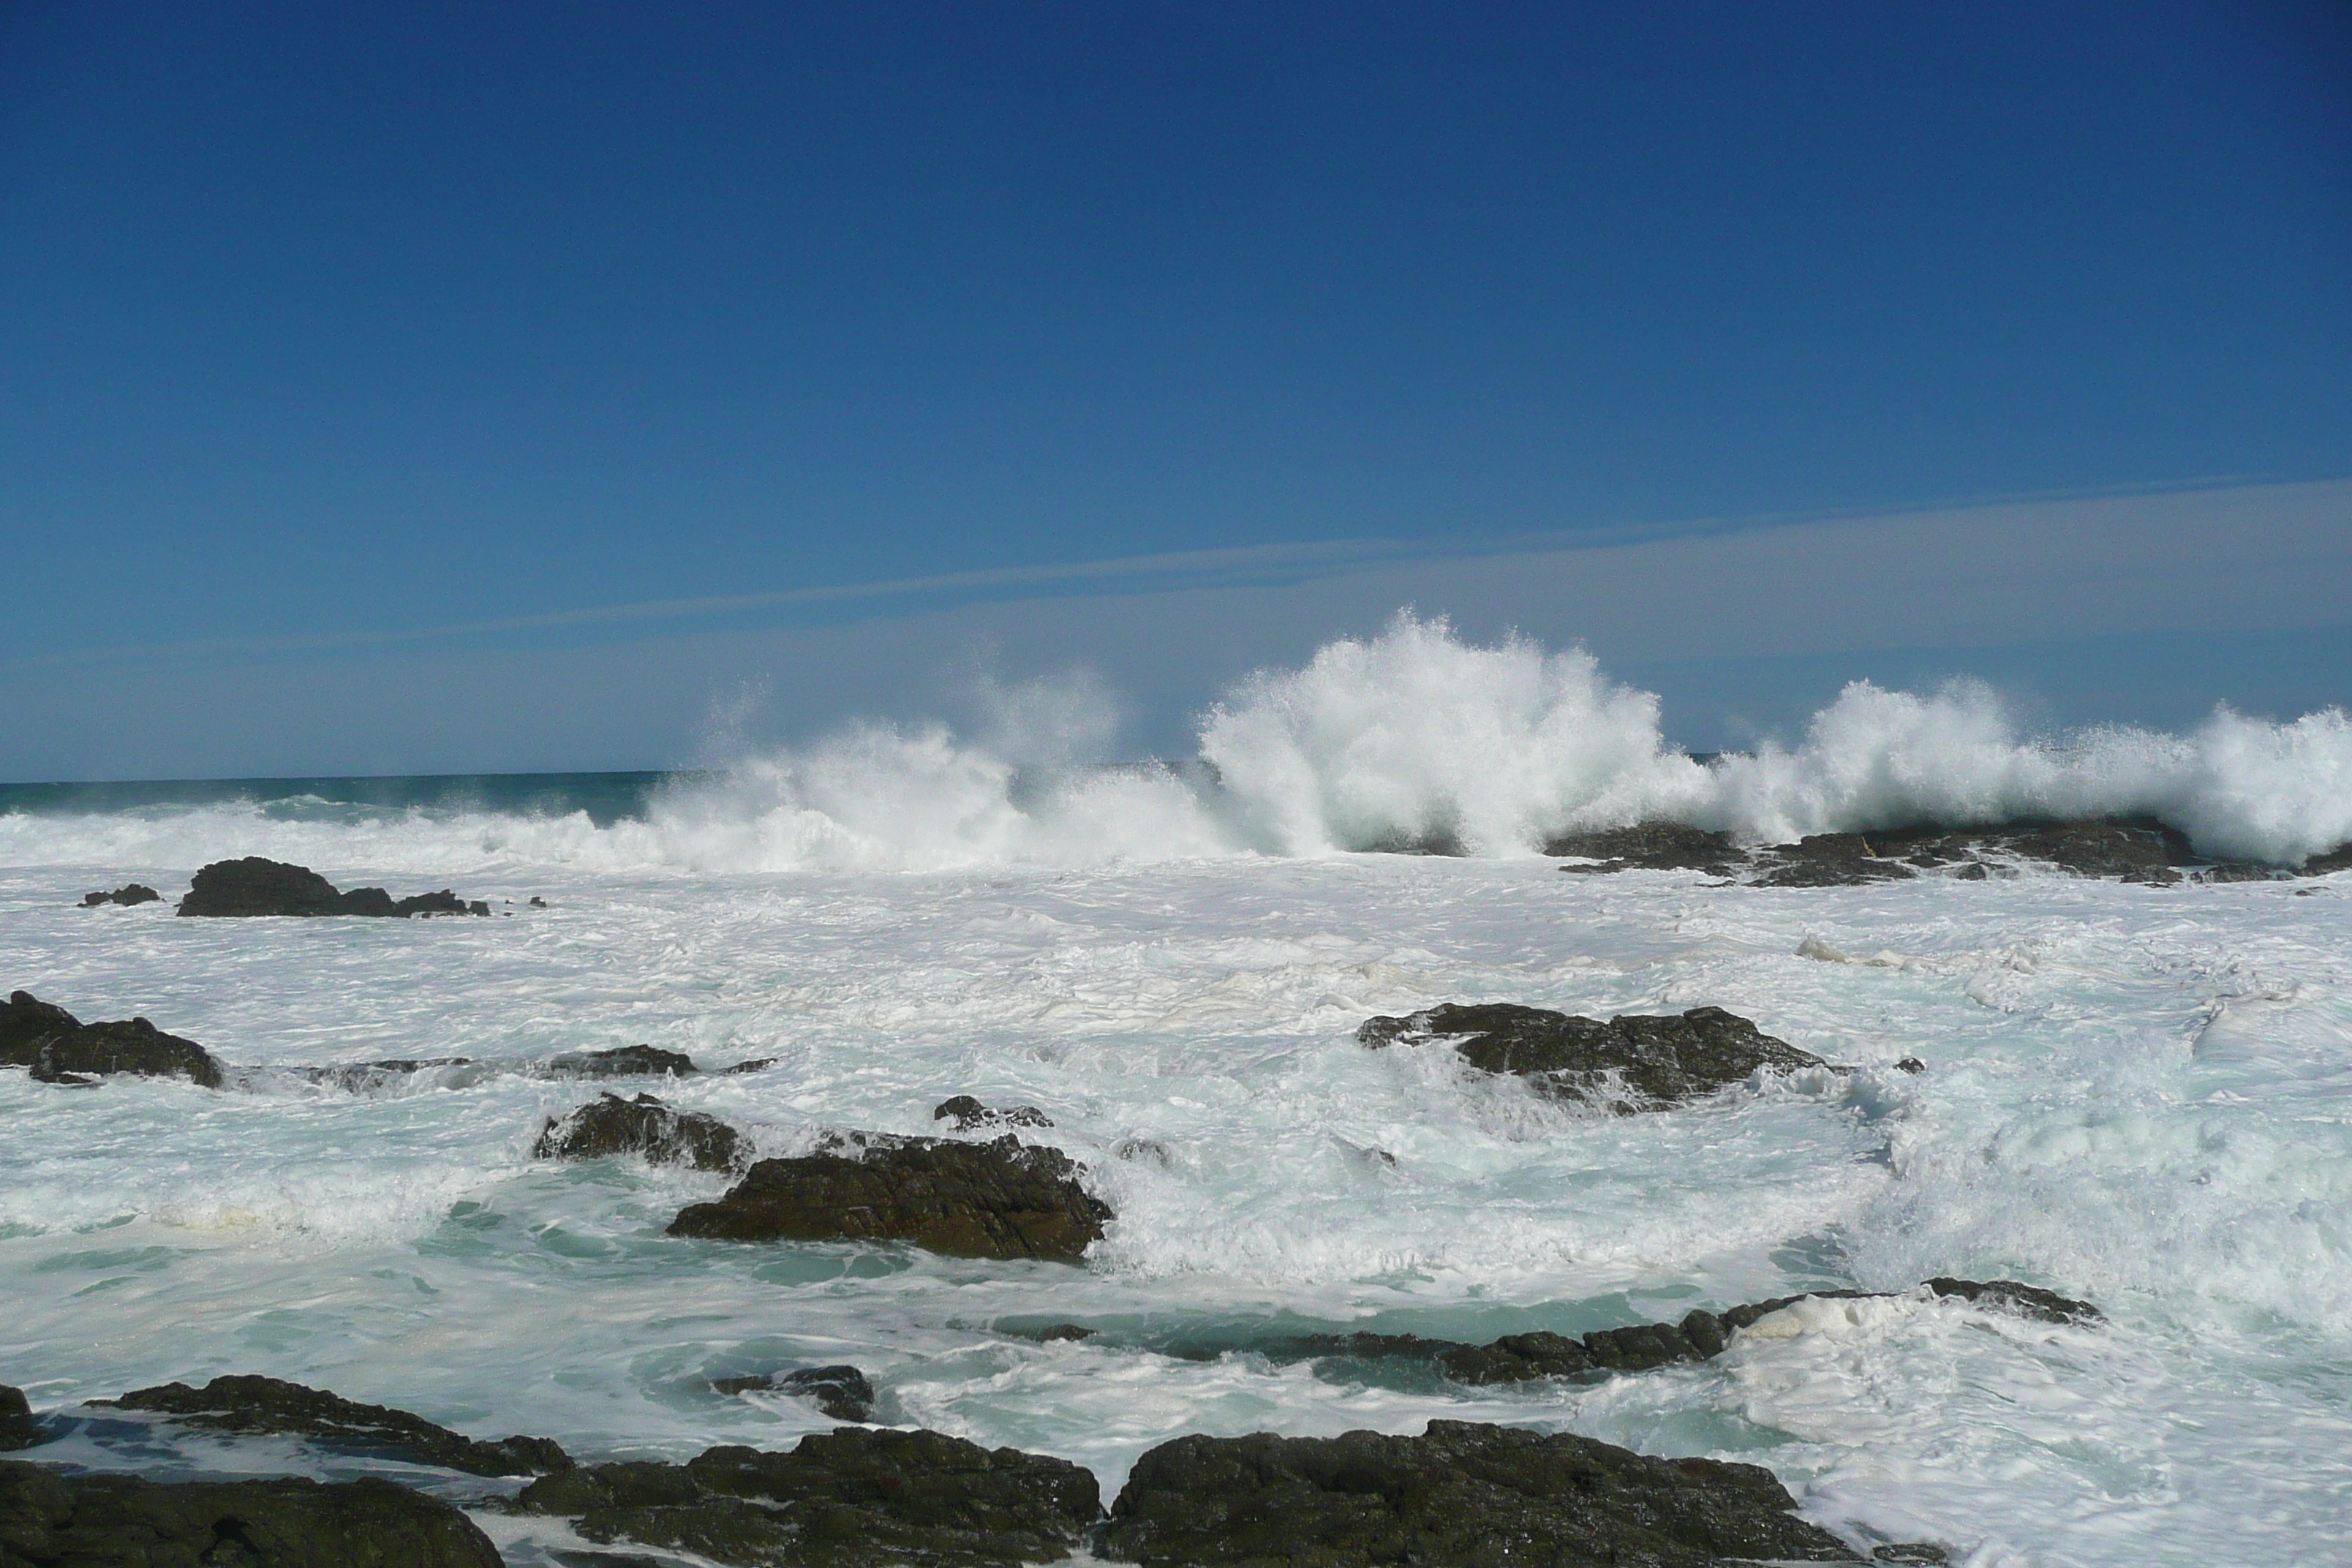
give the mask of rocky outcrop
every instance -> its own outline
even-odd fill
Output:
[[[1139,1458],[1112,1510],[1101,1554],[1157,1568],[1311,1563],[1322,1568],[1407,1563],[1434,1568],[1517,1563],[1643,1565],[1646,1568],[1714,1568],[1725,1559],[1853,1563],[1857,1554],[1833,1536],[1796,1516],[1794,1500],[1769,1471],[1757,1465],[1649,1457],[1582,1436],[1435,1419],[1418,1438],[1357,1431],[1334,1438],[1184,1436],[1150,1450]]]
[[[81,907],[92,908],[109,905],[131,906],[161,900],[161,894],[154,889],[133,882],[110,892],[100,890],[87,893],[81,900]]]
[[[1042,1110],[1029,1105],[1000,1109],[990,1108],[971,1095],[958,1095],[936,1106],[932,1113],[933,1121],[950,1121],[952,1131],[964,1131],[985,1127],[1028,1127],[1049,1128],[1054,1125]]]
[[[845,1364],[798,1369],[780,1373],[714,1379],[711,1385],[715,1392],[731,1395],[752,1392],[775,1392],[807,1400],[824,1415],[844,1422],[866,1423],[871,1416],[876,1396],[870,1383],[858,1368]]]
[[[599,1544],[624,1543],[692,1552],[720,1563],[777,1568],[890,1568],[911,1562],[928,1568],[1012,1568],[1016,1563],[1057,1562],[1072,1554],[1102,1515],[1098,1487],[1091,1472],[1065,1460],[1003,1448],[992,1450],[934,1432],[844,1428],[807,1436],[788,1454],[737,1447],[712,1447],[683,1466],[643,1461],[597,1466],[531,1483],[518,1500],[526,1510],[571,1518],[578,1534]]]
[[[1079,1168],[1056,1149],[1024,1145],[1010,1134],[986,1143],[867,1135],[863,1158],[837,1152],[760,1161],[719,1200],[688,1206],[668,1227],[671,1236],[746,1241],[902,1240],[946,1256],[1078,1262],[1113,1214],[1077,1183]]]
[[[1689,869],[1765,888],[1807,888],[1863,885],[1936,874],[1974,880],[2022,862],[2051,867],[2076,875],[2169,887],[2187,879],[2214,883],[2272,879],[2294,874],[2290,868],[2247,862],[2213,862],[2197,853],[2181,832],[2150,816],[2025,820],[1974,826],[1922,825],[1806,836],[1794,843],[1742,847],[1727,835],[1667,822],[1563,836],[1547,842],[1545,853],[1579,860],[1559,869],[1577,874],[1604,874],[1637,869]],[[2314,858],[2299,868],[2306,876],[2352,867],[2352,844]]]
[[[163,1415],[190,1426],[242,1435],[276,1434],[297,1436],[328,1447],[486,1476],[515,1476],[556,1473],[571,1469],[573,1463],[555,1441],[514,1436],[492,1442],[469,1438],[405,1411],[354,1402],[322,1390],[265,1376],[225,1374],[196,1389],[180,1382],[133,1391],[115,1400],[91,1403]]]
[[[31,1447],[46,1440],[46,1436],[31,1414],[29,1404],[22,1391],[13,1386],[0,1384],[0,1451],[11,1451]]]
[[[736,1170],[747,1151],[740,1135],[729,1124],[705,1114],[677,1110],[644,1092],[628,1100],[609,1092],[564,1116],[548,1119],[532,1151],[535,1158],[581,1160],[635,1154],[656,1163],[687,1164],[704,1171]]]
[[[326,1084],[355,1093],[381,1089],[414,1078],[417,1073],[473,1066],[472,1058],[459,1057],[430,1058],[396,1058],[299,1069],[312,1082]]]
[[[217,1061],[194,1042],[163,1032],[145,1017],[83,1025],[66,1010],[18,990],[0,1010],[0,1066],[26,1066],[37,1080],[63,1085],[88,1085],[101,1076],[117,1074],[184,1078],[203,1087],[220,1088],[225,1076]]]
[[[158,1483],[119,1474],[63,1475],[23,1461],[0,1461],[0,1563],[14,1568],[101,1568],[120,1564],[183,1564],[233,1568],[501,1568],[502,1561],[491,1541],[450,1503],[373,1478],[332,1485],[299,1479],[221,1482]]]
[[[226,917],[319,917],[349,915],[398,918],[438,914],[489,914],[487,900],[463,900],[447,889],[394,900],[384,889],[368,887],[340,893],[326,879],[307,868],[256,857],[211,863],[195,873],[189,893],[180,900],[175,912],[183,916]]]
[[[1717,1007],[1699,1007],[1677,1016],[1619,1016],[1606,1022],[1512,1004],[1446,1005],[1402,1016],[1374,1016],[1359,1027],[1358,1041],[1371,1048],[1449,1038],[1463,1059],[1484,1071],[1518,1075],[1549,1094],[1608,1099],[1625,1110],[1651,1110],[1704,1096],[1744,1081],[1759,1069],[1785,1070],[1826,1066],[1822,1059],[1758,1030],[1752,1023]]]
[[[573,1078],[602,1078],[625,1076],[690,1075],[698,1070],[688,1055],[642,1045],[560,1055],[546,1063],[546,1070],[553,1076]]]

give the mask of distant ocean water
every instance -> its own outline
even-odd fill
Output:
[[[1675,870],[1567,878],[1537,851],[1546,833],[1668,816],[1760,839],[1915,821],[2127,813],[2160,816],[2217,852],[2290,862],[2352,838],[2352,744],[2342,714],[2037,739],[2012,733],[1989,693],[1852,690],[1790,745],[1701,763],[1666,743],[1655,700],[1606,681],[1582,654],[1462,644],[1436,625],[1408,621],[1238,689],[1202,721],[1200,763],[1095,765],[1081,724],[988,736],[877,723],[706,773],[0,786],[0,981],[96,1019],[146,1016],[229,1064],[229,1089],[122,1079],[73,1091],[0,1072],[0,1374],[60,1423],[43,1459],[161,1474],[254,1467],[345,1475],[370,1464],[289,1443],[241,1447],[82,1405],[142,1384],[257,1371],[410,1409],[477,1435],[544,1434],[586,1458],[684,1458],[719,1441],[780,1448],[830,1419],[788,1395],[718,1396],[711,1378],[848,1362],[874,1380],[878,1418],[1076,1459],[1113,1493],[1139,1453],[1181,1433],[1417,1431],[1431,1417],[1493,1421],[1769,1465],[1813,1519],[1854,1542],[1937,1540],[1963,1564],[2317,1564],[2352,1552],[2352,875],[2152,889],[2016,866],[2016,876],[1776,890]],[[727,1178],[629,1161],[559,1164],[531,1157],[541,1123],[596,1093],[534,1070],[556,1053],[644,1043],[762,1071],[664,1081],[662,1098],[727,1120],[767,1154],[804,1152],[830,1128],[931,1135],[949,1096],[1035,1107],[1117,1216],[1083,1267],[950,1261],[901,1247],[715,1244],[667,1237],[667,1219]],[[1719,1005],[1855,1072],[1764,1077],[1698,1105],[1629,1118],[1548,1100],[1432,1047],[1364,1049],[1359,1023],[1447,1001],[1510,1001],[1599,1016]],[[1288,1362],[1259,1349],[1282,1335],[1362,1329],[1464,1340],[1618,1326],[1817,1288],[1904,1290],[1934,1275],[2019,1279],[2098,1303],[2104,1327],[2059,1328],[1909,1294],[1742,1342],[1716,1361],[1593,1381],[1472,1388],[1378,1362]],[[429,921],[179,920],[168,903],[206,861],[251,853],[402,894],[450,885],[500,918]],[[553,1564],[569,1537],[484,1510],[511,1563]],[[304,1068],[457,1056],[466,1066],[336,1082]],[[79,894],[137,879],[166,902],[85,910]],[[1459,859],[1366,852],[1443,837]],[[1023,1337],[1062,1321],[1097,1331],[1083,1342]]]

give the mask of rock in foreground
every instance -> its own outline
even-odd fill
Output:
[[[650,1094],[640,1093],[630,1100],[608,1092],[565,1116],[548,1119],[532,1151],[535,1158],[584,1160],[635,1153],[653,1163],[683,1164],[711,1171],[736,1170],[744,1152],[741,1137],[731,1126],[706,1114],[677,1110]]]
[[[1102,1515],[1098,1488],[1092,1473],[1066,1460],[974,1444],[932,1432],[844,1428],[806,1437],[789,1454],[714,1447],[682,1467],[648,1461],[597,1466],[535,1482],[520,1493],[520,1506],[535,1512],[574,1517],[577,1533],[598,1543],[627,1542],[698,1553],[717,1563],[774,1568],[892,1568],[910,1562],[929,1568],[1005,1568],[1066,1558]]]
[[[573,1461],[551,1439],[514,1436],[493,1443],[469,1438],[405,1411],[351,1401],[328,1392],[259,1375],[224,1375],[197,1389],[179,1382],[131,1392],[106,1405],[163,1415],[194,1427],[240,1434],[286,1434],[356,1453],[488,1476],[533,1475],[570,1470]]]
[[[32,1447],[45,1440],[45,1435],[31,1414],[29,1404],[22,1391],[13,1386],[0,1384],[0,1451],[9,1451]]]
[[[1517,1563],[1652,1568],[1712,1568],[1724,1559],[1853,1563],[1855,1552],[1795,1514],[1792,1498],[1767,1468],[1740,1463],[1651,1458],[1582,1436],[1435,1419],[1419,1438],[1356,1431],[1333,1438],[1184,1436],[1143,1454],[1113,1508],[1103,1554],[1160,1567],[1311,1563],[1320,1568],[1402,1563],[1440,1568]]]
[[[185,1078],[203,1087],[220,1088],[225,1076],[217,1061],[194,1042],[164,1033],[144,1017],[84,1025],[62,1008],[18,990],[0,1010],[0,1066],[26,1066],[39,1081],[73,1085],[92,1083],[97,1076],[118,1074]]]
[[[921,1138],[872,1139],[864,1159],[832,1153],[761,1161],[720,1199],[684,1208],[668,1228],[672,1236],[735,1240],[903,1240],[948,1256],[1003,1259],[1028,1258],[1076,1263],[1113,1214],[1077,1183],[1078,1167],[1056,1149],[1025,1146],[1008,1134],[985,1144]]]
[[[486,900],[465,901],[447,889],[395,900],[382,888],[364,888],[341,893],[326,879],[307,868],[256,857],[210,863],[194,874],[190,890],[176,906],[177,915],[234,918],[357,916],[404,918],[423,914],[470,914],[486,916],[490,912]]]
[[[0,1462],[0,1563],[43,1568],[112,1568],[116,1565],[205,1568],[501,1568],[502,1560],[488,1537],[451,1504],[373,1478],[331,1485],[302,1479],[219,1482],[157,1483],[129,1476],[108,1474],[66,1476],[21,1461]]]
[[[1619,1016],[1607,1022],[1511,1004],[1447,1005],[1402,1016],[1374,1016],[1358,1028],[1359,1042],[1371,1047],[1451,1038],[1462,1058],[1485,1071],[1521,1076],[1547,1092],[1563,1096],[1616,1098],[1621,1110],[1650,1110],[1696,1098],[1743,1082],[1759,1068],[1786,1070],[1827,1066],[1822,1059],[1758,1030],[1751,1022],[1717,1007],[1698,1007],[1678,1016]]]

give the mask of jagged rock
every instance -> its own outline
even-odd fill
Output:
[[[62,1007],[41,1001],[24,990],[13,992],[5,1006],[0,1006],[0,1066],[32,1067],[37,1059],[42,1047],[80,1029],[79,1020]]]
[[[745,1152],[740,1134],[726,1123],[703,1113],[678,1110],[644,1092],[628,1100],[608,1092],[564,1116],[547,1120],[533,1150],[534,1158],[592,1159],[635,1153],[653,1163],[688,1164],[702,1170],[733,1170]]]
[[[2352,869],[2352,842],[2348,842],[2327,853],[2308,857],[2299,869],[2304,876],[2317,876]]]
[[[978,1127],[1052,1127],[1053,1123],[1042,1110],[1029,1105],[993,1110],[968,1094],[950,1098],[935,1108],[932,1116],[933,1121],[951,1120],[952,1131],[966,1131]]]
[[[1699,1007],[1677,1016],[1620,1016],[1607,1022],[1511,1004],[1446,1005],[1404,1016],[1374,1016],[1358,1028],[1359,1041],[1370,1047],[1455,1037],[1457,1054],[1484,1071],[1519,1075],[1549,1093],[1590,1096],[1622,1087],[1633,1110],[1654,1109],[1741,1083],[1759,1068],[1789,1069],[1826,1066],[1822,1059],[1759,1031],[1752,1023],[1717,1007]]]
[[[686,1077],[698,1070],[688,1055],[641,1044],[628,1047],[559,1055],[547,1062],[547,1070],[553,1076],[581,1078],[669,1074]]]
[[[346,915],[396,918],[441,913],[488,915],[488,902],[468,903],[446,889],[395,900],[382,888],[362,888],[341,894],[326,879],[307,868],[256,857],[210,863],[194,874],[189,893],[181,900],[175,912],[183,916],[227,917],[319,917]]]
[[[1562,867],[1561,870],[1577,873],[1612,873],[1630,869],[1693,869],[1719,877],[1729,876],[1732,867],[1743,858],[1728,833],[1708,831],[1672,822],[1649,822],[1635,826],[1568,835],[1550,839],[1542,849],[1547,856],[1580,858],[1602,863]]]
[[[1356,1431],[1333,1438],[1185,1436],[1150,1450],[1138,1462],[1112,1510],[1103,1554],[1162,1568],[1312,1563],[1321,1568],[1406,1563],[1437,1568],[1519,1562],[1658,1568],[1713,1568],[1725,1558],[1852,1563],[1857,1555],[1833,1536],[1796,1516],[1794,1500],[1767,1468],[1699,1458],[1659,1459],[1579,1436],[1433,1419],[1419,1438]]]
[[[28,1401],[20,1389],[0,1384],[0,1451],[9,1451],[32,1447],[46,1440],[46,1436],[31,1414]]]
[[[1855,833],[1807,836],[1793,845],[1778,846],[1758,853],[1758,859],[1765,868],[1752,885],[1771,888],[1803,888],[1853,885],[1871,882],[1913,879],[1918,872],[1887,849],[1885,842],[1874,847],[1871,835]]]
[[[741,1075],[761,1071],[776,1066],[780,1058],[767,1058],[749,1059],[718,1070],[723,1075]]]
[[[91,908],[107,905],[131,906],[161,900],[161,894],[153,889],[133,881],[111,892],[93,891],[83,896],[81,907]]]
[[[1009,1133],[986,1144],[919,1138],[870,1140],[863,1159],[829,1152],[759,1162],[720,1200],[687,1206],[668,1227],[672,1236],[735,1240],[901,1240],[949,1256],[1079,1262],[1087,1245],[1100,1238],[1112,1212],[1076,1182],[1079,1168],[1056,1149],[1024,1146]]]
[[[328,1485],[304,1479],[163,1484],[120,1474],[62,1475],[23,1461],[0,1461],[0,1563],[14,1568],[114,1568],[118,1565],[205,1568],[501,1568],[502,1560],[489,1539],[454,1505],[378,1479]]]
[[[870,1383],[858,1368],[846,1364],[798,1369],[785,1373],[715,1379],[710,1386],[725,1395],[751,1392],[781,1392],[808,1400],[822,1413],[842,1422],[863,1423],[870,1418],[876,1396]]]
[[[116,1074],[185,1078],[203,1087],[219,1089],[225,1079],[219,1064],[196,1043],[162,1032],[145,1017],[81,1025],[64,1010],[17,991],[0,1016],[0,1065],[28,1066],[35,1079],[57,1084],[87,1085],[98,1076]]]
[[[2002,1310],[2043,1321],[2084,1325],[2103,1321],[2104,1314],[2090,1302],[2066,1298],[2053,1291],[2011,1280],[1974,1281],[1938,1276],[1925,1282],[1929,1290],[1941,1297],[1962,1299],[1980,1307]]]
[[[551,1439],[515,1436],[493,1442],[470,1438],[402,1410],[351,1401],[326,1391],[265,1376],[224,1374],[199,1388],[175,1383],[129,1392],[115,1400],[91,1403],[163,1415],[193,1427],[240,1434],[287,1434],[347,1451],[488,1476],[532,1475],[569,1471],[573,1461]]]
[[[913,1562],[928,1568],[1011,1568],[1017,1563],[1057,1562],[1072,1554],[1102,1515],[1098,1487],[1091,1472],[1063,1459],[1001,1448],[992,1451],[939,1433],[847,1428],[807,1436],[789,1454],[714,1447],[683,1466],[641,1461],[593,1467],[531,1483],[518,1500],[530,1511],[573,1517],[577,1533],[601,1545],[620,1542],[693,1552],[722,1563],[776,1568],[892,1568]]]

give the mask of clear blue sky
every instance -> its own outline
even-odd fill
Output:
[[[229,742],[303,720],[236,695],[276,679],[375,689],[415,647],[353,639],[636,605],[1264,545],[1369,540],[1420,555],[1476,553],[1528,533],[1559,540],[2022,493],[2352,476],[2352,7],[2262,4],[1417,5],[999,4],[961,5],[14,5],[0,8],[0,517],[10,609],[0,620],[0,679],[20,712],[67,703],[54,729],[0,742],[0,775],[196,766],[179,752],[76,742],[134,722],[164,676],[204,667]],[[1022,593],[1070,591],[1054,578],[574,620],[434,638],[436,660],[826,626]],[[620,765],[667,760],[676,716],[615,710],[606,739],[572,732],[532,752],[454,751],[422,720],[352,766]],[[2233,694],[2260,706],[2301,655],[2270,647]],[[521,699],[493,680],[463,698],[483,731]]]

